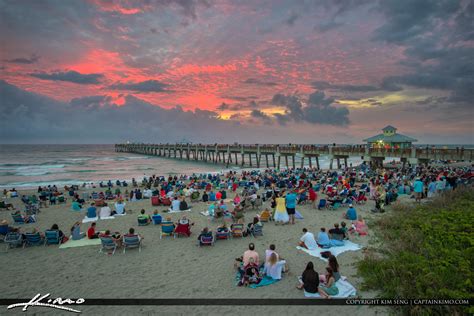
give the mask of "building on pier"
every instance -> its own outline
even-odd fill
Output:
[[[397,149],[406,149],[412,147],[412,143],[417,141],[417,140],[408,136],[397,133],[397,128],[389,125],[382,129],[382,133],[364,140],[368,144],[369,148],[374,148]]]

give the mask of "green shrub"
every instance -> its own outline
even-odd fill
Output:
[[[380,291],[380,298],[418,298],[457,299],[474,298],[473,274],[474,238],[473,232],[474,218],[474,188],[460,188],[453,192],[448,192],[430,202],[419,205],[400,205],[394,206],[393,212],[388,213],[382,218],[374,223],[373,228],[381,243],[381,249],[371,249],[365,259],[358,263],[359,274],[364,278],[362,289],[374,289]],[[418,315],[442,315],[473,314],[474,308],[465,306],[407,306],[397,310],[405,314]]]

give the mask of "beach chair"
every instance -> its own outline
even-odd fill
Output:
[[[51,244],[59,245],[61,244],[61,240],[59,236],[59,231],[55,230],[46,230],[45,232],[44,245],[53,245]]]
[[[251,233],[253,237],[262,236],[263,236],[263,226],[261,225],[255,225],[254,224],[253,229]]]
[[[26,223],[23,216],[20,214],[11,214],[13,219],[14,223],[15,224],[19,225],[26,224]]]
[[[158,225],[162,223],[162,216],[159,214],[154,214],[156,215],[152,215],[152,220],[154,225]]]
[[[162,233],[161,231],[160,238],[161,240],[163,236],[167,236],[175,238],[174,230],[174,226],[172,222],[162,222],[161,227]]]
[[[160,201],[160,197],[158,196],[152,196],[151,198],[151,202],[152,206],[159,206],[161,204]]]
[[[323,209],[327,207],[327,200],[325,199],[320,199],[318,206],[318,210],[319,210]]]
[[[11,248],[21,246],[23,242],[23,238],[21,234],[18,232],[9,232],[5,237],[4,241],[6,245],[6,251]]]
[[[233,224],[231,228],[231,234],[233,238],[236,237],[243,237],[244,225],[245,224]]]
[[[112,251],[112,255],[114,255],[117,248],[117,243],[110,237],[100,237],[101,243],[101,247],[99,251],[99,253],[103,253],[104,251],[104,249],[107,253],[111,253],[109,252]]]
[[[331,205],[330,204],[328,208],[331,210],[337,210],[340,206],[341,208],[341,203],[339,202],[335,202],[335,203]]]
[[[216,231],[215,235],[215,239],[218,240],[225,240],[230,239],[231,235],[231,233],[228,229],[227,231]]]
[[[138,248],[139,252],[141,252],[141,240],[139,236],[137,235],[129,236],[125,235],[124,237],[123,235],[123,253],[125,253],[127,248]]]
[[[23,245],[23,249],[24,248],[27,246],[38,246],[43,245],[43,238],[40,234],[39,232],[35,233],[27,233],[23,236],[25,236],[25,241]]]
[[[4,241],[5,237],[8,233],[9,229],[9,226],[7,225],[1,225],[0,228],[0,241]]]
[[[214,244],[214,237],[211,232],[211,234],[208,236],[201,236],[199,240],[199,247],[206,246],[213,246]]]
[[[171,206],[171,200],[168,198],[163,198],[161,201],[161,203],[165,206]]]
[[[266,209],[267,210],[262,211],[260,215],[259,216],[259,220],[262,222],[267,222],[271,220],[271,213],[270,211]]]
[[[148,219],[146,218],[139,217],[137,218],[138,224],[138,226],[145,226],[149,224]]]

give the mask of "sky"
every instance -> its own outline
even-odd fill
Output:
[[[473,144],[474,50],[474,1],[459,0],[297,0],[144,0],[140,1],[78,0],[0,0],[0,134],[2,143],[62,143],[175,142],[183,140],[199,143],[362,143],[363,139],[378,134],[385,125],[394,125],[400,133],[416,138],[420,144]]]

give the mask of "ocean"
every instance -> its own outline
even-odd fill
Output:
[[[48,185],[62,185],[81,184],[85,182],[91,182],[124,180],[129,181],[134,178],[140,181],[144,176],[159,175],[165,176],[170,175],[209,173],[220,172],[230,170],[223,165],[150,156],[128,153],[116,153],[113,145],[0,145],[0,188],[33,188]],[[324,169],[329,167],[329,158],[320,156],[320,166]],[[351,157],[348,161],[354,165],[360,163],[360,159]],[[234,170],[240,170],[237,166],[229,166]],[[299,158],[296,158],[296,165],[300,166]]]

